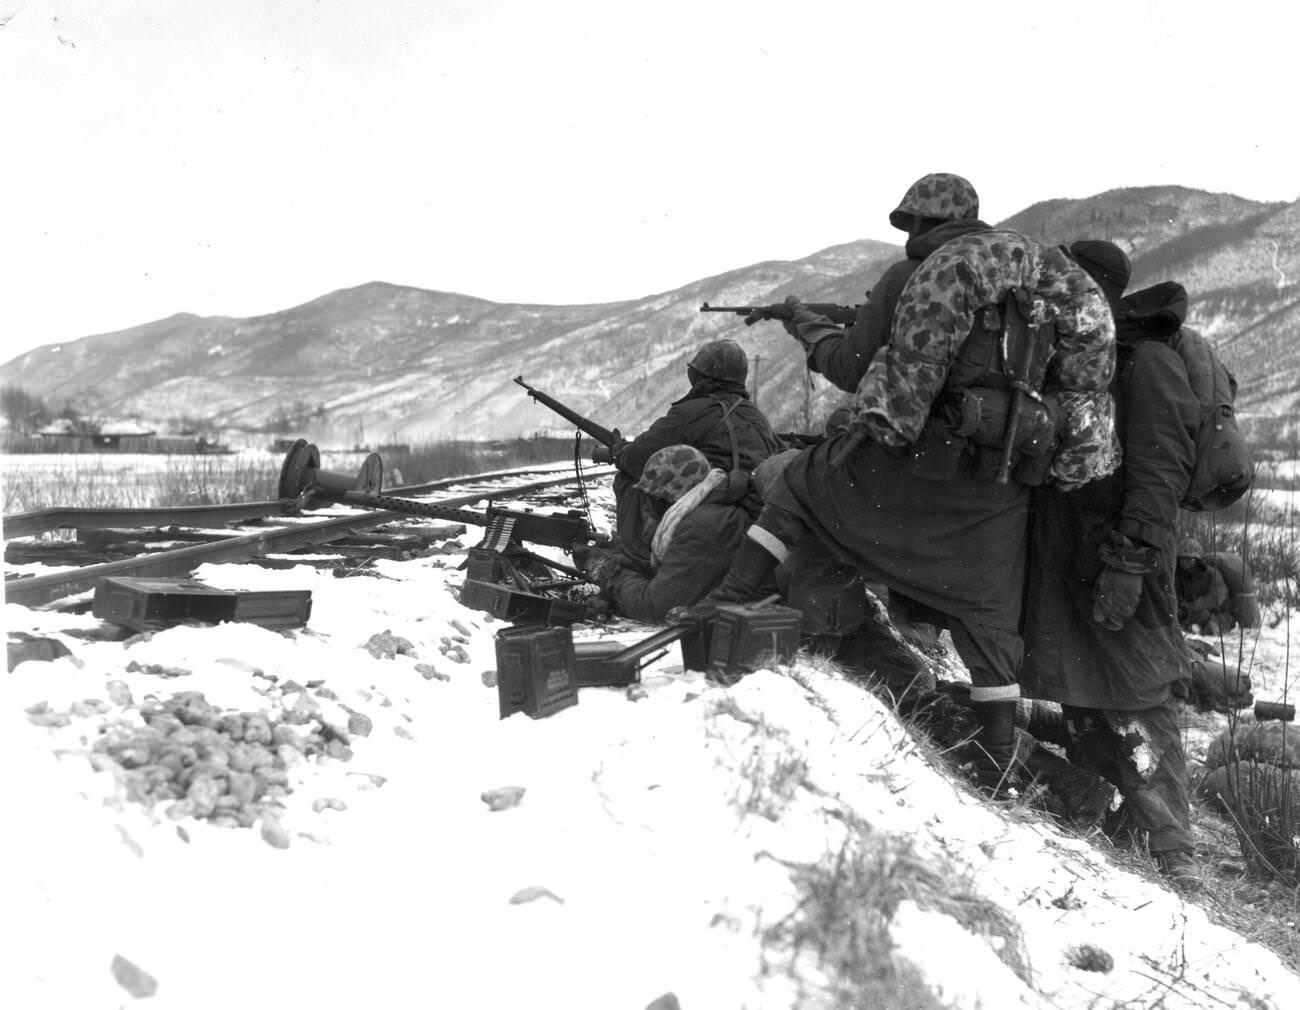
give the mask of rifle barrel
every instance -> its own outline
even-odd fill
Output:
[[[621,440],[615,432],[605,428],[545,393],[536,389],[523,381],[522,376],[516,376],[513,381],[523,387],[531,397],[572,423],[579,429],[607,447],[612,448]]]

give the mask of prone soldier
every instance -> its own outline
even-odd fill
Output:
[[[607,548],[574,548],[574,560],[586,577],[599,586],[617,614],[643,622],[660,622],[673,607],[693,605],[721,582],[752,518],[740,503],[729,500],[726,472],[711,465],[701,451],[684,443],[659,449],[648,459],[634,488],[651,503],[651,520],[646,529],[649,539],[649,564],[645,564],[618,545]]]

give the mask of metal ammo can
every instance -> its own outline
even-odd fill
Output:
[[[1257,721],[1274,720],[1285,722],[1292,722],[1295,717],[1296,710],[1294,705],[1286,703],[1277,702],[1257,701],[1254,706],[1254,716]]]
[[[696,636],[682,640],[683,663],[689,668],[703,669],[708,679],[723,685],[735,684],[742,676],[775,662],[790,662],[798,648],[802,613],[796,609],[774,604],[722,604],[717,607],[715,615]]]
[[[496,634],[497,683],[500,719],[520,711],[533,718],[543,718],[577,703],[576,659],[571,629],[567,626],[517,625],[502,630]]]

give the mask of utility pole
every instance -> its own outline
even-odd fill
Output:
[[[755,406],[758,406],[759,382],[759,367],[761,360],[761,355],[755,355],[753,359],[754,364],[753,371],[753,386],[751,394],[751,398]]]

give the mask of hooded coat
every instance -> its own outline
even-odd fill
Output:
[[[1177,619],[1174,575],[1178,505],[1191,480],[1200,409],[1181,356],[1163,341],[1180,327],[1187,310],[1186,292],[1176,285],[1160,285],[1125,297],[1117,323],[1117,369],[1112,389],[1116,405],[1116,425],[1123,451],[1123,465],[1117,473],[1069,492],[1046,488],[1034,490],[1024,627],[1025,657],[1021,680],[1025,693],[1075,707],[1136,712],[1166,703],[1174,683],[1187,677],[1187,654]],[[1093,586],[1103,567],[1099,552],[1112,530],[1157,549],[1155,569],[1145,575],[1137,612],[1116,632],[1092,620]]]

